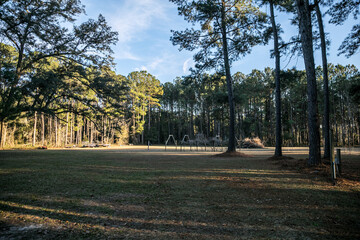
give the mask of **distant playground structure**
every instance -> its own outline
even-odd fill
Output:
[[[228,143],[228,139],[222,139],[219,134],[214,137],[207,137],[203,134],[196,134],[194,139],[190,139],[189,135],[184,135],[181,140],[178,141],[173,135],[169,135],[165,143],[165,152],[168,146],[175,146],[175,151],[211,151],[216,152],[221,151],[219,152],[225,151]],[[264,148],[263,144],[259,138],[247,138],[240,140],[236,137],[236,148]]]
[[[203,135],[205,134],[196,134],[194,139],[190,139],[189,135],[184,135],[182,139],[178,142],[173,135],[169,135],[165,143],[165,150],[166,152],[168,146],[175,146],[175,150],[184,151],[188,150],[191,151],[207,151],[209,150],[214,152],[219,151],[224,151],[224,146],[225,148],[227,144],[227,140],[222,140],[222,139],[218,134],[217,136],[208,138]]]

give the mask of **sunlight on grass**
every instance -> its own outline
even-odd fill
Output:
[[[99,220],[99,219],[116,221],[117,227],[105,226],[98,224],[92,224],[81,222],[84,220],[77,221],[76,218],[70,218],[73,220],[65,221],[57,219],[55,215],[54,217],[39,216],[32,214],[21,214],[9,211],[0,211],[0,216],[4,219],[12,217],[23,219],[25,221],[30,221],[34,223],[47,225],[45,227],[52,227],[61,228],[61,225],[65,226],[76,225],[71,227],[76,229],[93,228],[104,231],[119,230],[124,230],[121,228],[126,228],[127,223],[139,223],[143,224],[166,225],[180,226],[185,228],[188,227],[211,227],[215,228],[223,226],[216,223],[210,222],[184,221],[160,219],[143,219],[137,218],[115,217],[109,215],[99,214],[81,213],[59,209],[53,209],[28,205],[13,203],[15,202],[10,202],[0,201],[0,204],[6,205],[12,207],[20,208],[29,210],[42,211],[50,213],[70,215],[72,217],[84,217]],[[273,228],[265,226],[240,223],[234,224],[227,223],[226,227],[237,229],[244,229],[245,225],[247,229],[266,230],[270,230]],[[263,209],[271,209],[274,207],[264,205]],[[299,231],[295,229],[292,229],[292,231]],[[316,233],[318,231],[312,230]],[[140,231],[146,231],[145,229]]]
[[[233,158],[213,157],[216,153],[207,154],[150,152],[130,152],[126,153],[121,150],[93,151],[73,150],[31,151],[28,155],[15,151],[8,155],[2,152],[6,160],[2,162],[1,182],[6,183],[0,194],[0,222],[10,238],[21,232],[22,236],[35,239],[41,236],[39,232],[46,229],[57,239],[64,239],[70,236],[74,239],[124,238],[137,239],[234,239],[234,236],[257,239],[265,239],[269,236],[279,239],[320,239],[347,236],[357,236],[356,229],[348,226],[357,222],[359,205],[356,191],[360,192],[359,186],[334,186],[321,176],[305,175],[295,171],[281,170],[273,163],[258,155],[251,158]]]
[[[8,169],[0,168],[0,174],[11,174],[22,173],[33,172],[34,170],[27,168],[16,168]]]

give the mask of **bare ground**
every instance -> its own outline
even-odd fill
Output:
[[[357,153],[343,154],[343,178],[339,179],[337,185],[333,186],[330,180],[330,173],[326,174],[326,165],[316,168],[307,168],[302,159],[306,159],[306,149],[290,149],[284,153],[294,159],[269,160],[273,152],[272,149],[256,150],[243,150],[244,155],[231,157],[223,156],[212,157],[217,153],[209,152],[177,152],[170,148],[166,153],[160,148],[153,147],[150,151],[140,147],[124,148],[117,149],[95,149],[0,151],[0,239],[258,239],[360,239],[360,186],[359,182],[360,168],[360,155]]]

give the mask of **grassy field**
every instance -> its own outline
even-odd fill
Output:
[[[300,172],[293,169],[285,169],[278,163],[267,159],[273,154],[272,149],[243,151],[252,157],[217,157],[211,152],[176,152],[153,148],[149,152],[140,147],[127,148],[48,150],[0,150],[0,239],[360,239],[360,185],[358,179],[342,180],[335,186],[324,176],[314,171]],[[343,155],[344,167],[351,169],[353,164],[360,164],[360,153],[352,153]],[[290,149],[284,154],[294,157],[293,163],[306,156],[306,149]]]

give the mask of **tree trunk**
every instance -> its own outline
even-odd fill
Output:
[[[280,77],[280,56],[278,38],[278,32],[275,20],[274,9],[274,5],[273,0],[269,0],[270,4],[271,20],[274,38],[274,43],[275,65],[275,79],[276,91],[275,95],[276,115],[276,131],[275,135],[276,139],[275,156],[282,156],[282,133],[281,112],[281,98]]]
[[[46,145],[45,144],[45,123],[44,114],[42,111],[41,116],[42,131],[42,146]]]
[[[324,141],[325,139],[324,146],[324,158],[330,158],[330,122],[329,99],[328,68],[327,64],[326,45],[324,29],[321,12],[320,13],[319,3],[315,4],[315,9],[317,17],[321,42],[322,61],[323,69],[323,74],[324,108],[323,129]]]
[[[192,102],[190,105],[190,138],[193,139],[194,139],[194,121],[193,117],[194,113],[193,112],[194,110]]]
[[[144,144],[144,135],[145,125],[144,127],[145,123],[143,126],[143,130],[141,136],[141,144]],[[145,115],[142,115],[142,120],[144,123],[145,119]]]
[[[91,144],[93,141],[93,123],[94,122],[90,121],[90,125],[89,138],[89,143]]]
[[[54,121],[55,121],[54,125],[55,123],[55,145],[57,148],[58,144],[58,126],[57,121],[57,117],[56,115]]]
[[[234,102],[232,84],[232,76],[231,78],[229,59],[228,52],[226,28],[225,4],[225,1],[224,0],[222,1],[221,18],[222,37],[223,47],[223,53],[226,76],[227,88],[228,93],[229,109],[230,114],[229,118],[229,136],[228,147],[227,152],[235,152],[236,150],[235,137],[235,117]]]
[[[4,122],[5,121],[1,121],[0,126],[0,148],[3,148],[5,145],[3,136]]]
[[[299,28],[301,35],[302,48],[307,78],[308,112],[309,146],[309,156],[308,165],[315,165],[319,164],[321,159],[320,150],[320,137],[318,119],[317,92],[315,69],[314,57],[313,52],[313,43],[312,32],[311,15],[310,8],[308,0],[297,0],[297,6],[299,21]]]
[[[104,143],[108,143],[108,139],[107,134],[108,130],[106,129],[108,128],[107,125],[108,119],[105,115],[104,120],[104,134],[103,132],[104,138]]]
[[[73,145],[74,133],[74,123],[73,112],[71,112],[70,115],[70,139],[69,143],[72,145]]]
[[[66,119],[66,128],[65,133],[64,146],[66,146],[68,142],[67,139],[68,141],[68,137],[69,123],[69,112],[67,112]]]
[[[148,120],[148,131],[150,134],[151,122],[151,106],[149,103],[148,110],[149,108],[148,115],[149,113]]]
[[[47,140],[49,145],[52,145],[52,119],[50,115],[48,115],[48,140]]]
[[[34,120],[33,135],[33,139],[32,146],[35,146],[36,142],[36,134],[37,120],[37,111],[35,111],[34,116]]]
[[[105,119],[103,114],[102,116],[102,128],[103,126],[102,132],[102,136],[101,137],[102,141],[101,141],[103,145],[105,142]]]
[[[7,124],[4,124],[3,137],[4,146],[5,148],[5,144],[7,140]]]

